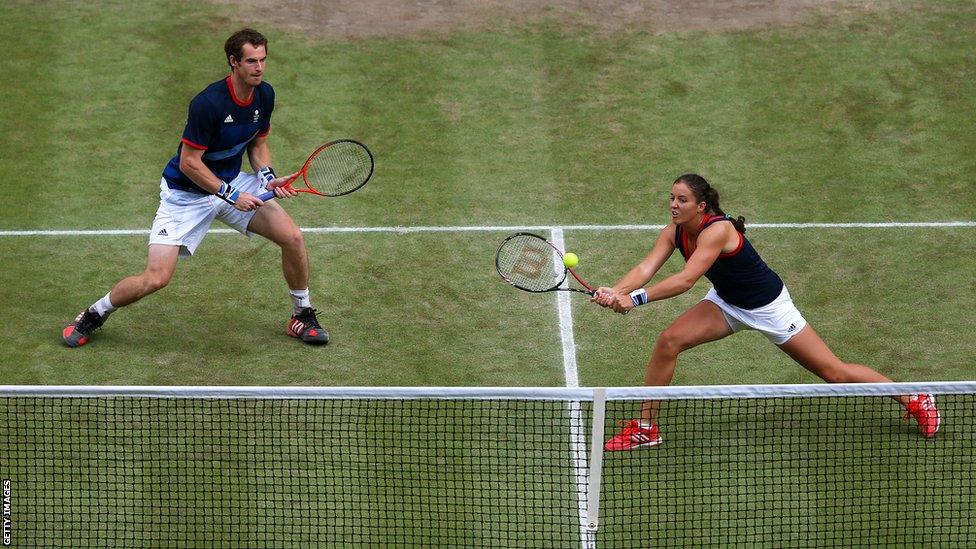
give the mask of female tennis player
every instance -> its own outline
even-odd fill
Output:
[[[745,237],[744,218],[731,219],[720,209],[718,192],[702,177],[696,174],[684,174],[673,183],[670,197],[671,223],[663,229],[650,253],[611,288],[601,286],[591,301],[621,313],[652,301],[662,300],[687,292],[704,275],[713,285],[703,300],[678,317],[658,338],[646,370],[645,384],[651,386],[668,385],[672,379],[678,355],[683,351],[707,342],[718,340],[742,330],[757,330],[809,371],[830,383],[891,382],[888,378],[865,365],[846,363],[835,356],[794,305],[787,289],[778,275],[768,267]],[[655,420],[660,404],[655,401],[644,401],[640,419],[631,421],[604,445],[609,452],[659,445],[663,441]],[[930,394],[895,397],[917,421],[920,431],[926,438],[934,436],[940,426],[940,415]],[[644,289],[677,247],[687,262],[682,271]]]

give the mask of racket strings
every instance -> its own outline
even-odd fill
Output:
[[[552,288],[561,283],[565,275],[565,269],[557,270],[554,262],[553,249],[543,240],[532,236],[522,235],[510,239],[499,249],[496,260],[499,272],[506,281],[518,287],[532,291],[544,291]]]
[[[305,179],[309,186],[320,193],[334,196],[344,194],[355,190],[364,184],[371,174],[373,167],[373,161],[369,151],[357,143],[351,142],[339,142],[325,148],[310,161],[305,173]]]

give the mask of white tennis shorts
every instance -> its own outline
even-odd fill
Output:
[[[244,212],[214,195],[206,195],[169,188],[164,177],[160,184],[160,203],[153,222],[148,244],[180,245],[180,257],[187,257],[192,255],[207,233],[214,219],[218,219],[247,237],[254,236],[247,228],[256,211]],[[240,191],[258,195],[266,190],[255,175],[242,172],[230,184]]]
[[[712,287],[703,299],[715,303],[722,311],[725,319],[733,332],[745,330],[757,330],[776,345],[781,345],[798,333],[806,326],[807,322],[794,304],[787,289],[784,285],[781,293],[775,300],[764,306],[754,309],[745,309],[729,304],[718,295]]]

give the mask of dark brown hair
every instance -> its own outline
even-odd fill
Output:
[[[711,186],[702,176],[692,173],[682,175],[676,179],[674,183],[681,182],[688,186],[694,195],[697,202],[704,202],[706,206],[706,212],[716,215],[724,216],[729,219],[740,233],[745,233],[745,218],[741,216],[734,218],[728,215],[720,208],[719,195],[717,190]]]
[[[230,58],[233,57],[239,62],[243,59],[243,45],[249,43],[256,47],[264,46],[267,52],[267,41],[266,37],[256,30],[249,28],[245,28],[236,32],[228,38],[224,45],[224,49],[229,67],[233,68],[230,62]]]

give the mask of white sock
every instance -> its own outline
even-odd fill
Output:
[[[296,314],[305,308],[311,307],[310,295],[308,288],[300,290],[290,290],[290,295],[294,306],[294,310]]]
[[[643,429],[649,429],[652,427],[653,423],[642,420],[639,420],[639,426]]]
[[[110,292],[92,305],[89,309],[96,313],[101,317],[105,317],[115,310],[117,308],[111,303],[110,296]]]

